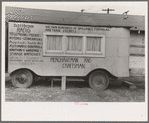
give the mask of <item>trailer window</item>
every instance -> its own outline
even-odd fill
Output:
[[[97,54],[99,54],[100,52],[100,54],[104,52],[105,48],[104,50],[104,41],[105,41],[104,37],[102,37],[96,36],[98,37],[90,36],[92,37],[88,36],[86,38],[86,53]]]
[[[96,57],[105,57],[105,37],[104,35],[90,34],[76,34],[60,33],[44,32],[43,37],[43,55],[46,56],[53,56],[51,55],[57,56],[61,55],[62,56],[71,56],[71,55],[75,56],[79,56]]]
[[[56,36],[58,35],[55,36],[51,35],[49,36],[48,34],[47,39],[47,50],[51,51],[52,49],[52,51],[55,50],[62,50],[62,36]]]
[[[80,36],[67,36],[67,53],[74,53],[72,52],[77,53],[81,53],[82,51],[82,37]]]
[[[52,53],[52,54],[55,53],[64,53],[63,44],[63,39],[64,39],[63,35],[52,35],[45,33],[43,37],[44,42],[43,47],[43,53],[44,55],[48,55]]]
[[[101,38],[95,37],[87,37],[87,51],[101,51]]]

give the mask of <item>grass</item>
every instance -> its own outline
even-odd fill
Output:
[[[67,82],[67,87],[65,91],[63,90],[61,90],[61,82],[54,82],[53,87],[52,89],[51,87],[51,83],[46,81],[41,80],[41,81],[34,82],[34,84],[29,88],[16,88],[12,86],[11,81],[7,81],[6,83],[5,92],[5,96],[6,102],[144,102],[145,100],[145,90],[144,83],[136,83],[137,88],[135,89],[130,89],[129,86],[120,82],[112,82],[106,90],[98,92],[91,89],[88,84],[87,82]]]

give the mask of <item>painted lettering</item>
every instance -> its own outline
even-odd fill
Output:
[[[76,33],[76,30],[63,30],[63,32],[68,33]]]
[[[39,49],[26,49],[26,52],[39,52]]]
[[[51,32],[51,29],[45,29],[45,31],[47,31]]]
[[[27,46],[25,45],[14,45],[10,44],[9,47],[12,48],[27,48]]]
[[[69,58],[61,57],[63,58],[59,57],[52,57],[51,59],[50,57],[50,62],[76,62],[74,63],[78,62],[78,58]]]
[[[18,33],[30,33],[32,31],[28,28],[22,28],[18,27],[17,30]]]
[[[18,51],[19,52],[23,50],[21,49],[9,49],[9,51]]]
[[[89,31],[93,31],[93,27],[78,27],[78,30],[84,30],[82,31],[88,30]]]
[[[26,44],[27,42],[18,41],[14,41],[10,40],[9,44]]]
[[[85,64],[76,64],[70,63],[66,64],[68,63],[63,63],[62,66],[62,68],[85,68]]]
[[[12,52],[11,51],[10,56],[14,55],[18,56],[22,56],[22,53],[20,53],[16,52],[18,53]]]
[[[21,37],[9,37],[9,39],[16,40],[21,40]]]
[[[61,30],[59,29],[52,29],[53,32],[61,32]]]
[[[13,36],[24,36],[28,37],[26,36],[37,37],[41,37],[41,34],[36,34],[28,33],[30,34],[24,33],[20,33],[10,32],[9,34]]]
[[[23,40],[31,40],[38,41],[42,41],[42,38],[34,38],[28,37],[24,37]]]
[[[28,45],[28,48],[42,48],[42,46],[34,45]]]
[[[37,53],[24,53],[24,56],[39,56],[41,54]]]
[[[29,28],[34,28],[34,25],[30,25],[22,24],[14,24],[14,27],[17,27],[26,28],[24,27]]]
[[[92,61],[92,59],[90,58],[84,58],[84,62],[87,63],[91,63]]]

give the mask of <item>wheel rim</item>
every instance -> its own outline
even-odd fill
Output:
[[[107,88],[109,84],[109,80],[108,76],[105,72],[101,71],[98,71],[94,72],[90,75],[89,80],[89,84],[92,89],[98,91],[103,90]]]
[[[93,84],[93,86],[95,86],[97,88],[101,88],[105,86],[106,86],[106,78],[103,74],[99,73],[95,73],[97,74],[94,74],[91,80]]]
[[[28,79],[27,75],[23,73],[24,74],[18,74],[16,78],[17,81],[21,84],[25,84],[28,80]]]
[[[20,70],[18,71],[13,75],[12,80],[12,84],[16,87],[24,88],[28,87],[32,84],[33,78],[31,73],[27,70]]]

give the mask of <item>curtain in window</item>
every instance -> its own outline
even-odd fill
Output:
[[[62,36],[47,36],[47,50],[62,50]]]
[[[68,43],[67,50],[70,51],[82,51],[82,37],[70,36],[68,36],[67,39],[68,39]]]
[[[87,37],[87,51],[101,51],[101,38],[97,37]]]

